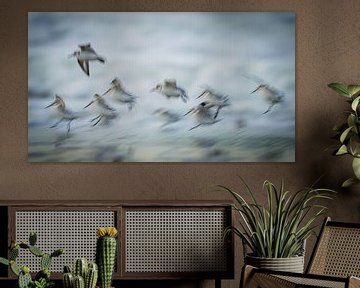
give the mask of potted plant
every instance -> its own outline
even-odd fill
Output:
[[[359,104],[360,100],[360,85],[346,85],[339,83],[332,83],[327,86],[332,89],[342,96],[346,97],[347,101],[350,105],[346,121],[334,127],[334,131],[337,133],[336,137],[340,141],[339,145],[335,151],[334,150],[334,155],[350,155],[352,158],[352,168],[355,175],[343,182],[342,187],[348,187],[354,184],[360,183],[360,113],[360,108]]]
[[[244,247],[247,247],[250,253],[244,255],[245,263],[256,267],[274,270],[297,272],[303,273],[304,263],[304,248],[305,242],[314,231],[316,224],[315,220],[324,213],[326,207],[318,204],[318,200],[325,199],[331,199],[331,195],[334,191],[326,189],[305,188],[294,193],[285,190],[283,184],[278,188],[268,180],[264,181],[264,186],[267,196],[267,201],[266,205],[260,204],[247,184],[241,179],[244,184],[246,192],[250,197],[252,201],[248,201],[238,193],[224,186],[220,186],[221,189],[230,193],[236,201],[233,207],[240,217],[239,227],[232,226],[226,229],[225,234],[231,232],[242,239]]]
[[[54,282],[50,280],[51,273],[49,269],[53,258],[62,255],[65,251],[62,249],[58,249],[50,253],[45,253],[36,245],[37,237],[36,233],[30,233],[29,239],[29,243],[22,242],[16,243],[17,242],[12,242],[8,252],[8,258],[0,257],[0,263],[5,265],[10,266],[11,271],[18,277],[18,288],[49,288],[54,286]],[[32,254],[40,258],[40,266],[41,270],[37,272],[33,280],[30,272],[30,268],[25,265],[19,265],[16,261],[21,249],[28,250]]]

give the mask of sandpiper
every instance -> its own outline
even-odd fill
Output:
[[[67,134],[69,134],[71,128],[70,126],[72,121],[78,118],[78,115],[77,115],[66,108],[64,100],[59,96],[55,94],[55,99],[52,103],[45,107],[45,108],[49,108],[53,106],[57,107],[56,108],[57,116],[60,119],[49,128],[54,128],[58,126],[61,122],[66,121],[67,121]]]
[[[177,122],[181,119],[181,116],[178,114],[174,112],[167,110],[163,108],[160,108],[156,110],[155,109],[154,114],[158,114],[162,119],[163,121],[163,125],[162,123],[161,127],[164,127],[170,124]]]
[[[84,107],[84,109],[94,104],[94,109],[97,114],[97,116],[89,121],[94,122],[93,126],[95,126],[102,120],[104,120],[106,124],[110,119],[115,119],[117,116],[116,110],[108,105],[106,103],[102,96],[98,95],[100,94],[95,94],[94,96],[94,100],[93,100],[88,104]]]
[[[173,98],[177,98],[181,97],[182,101],[186,103],[188,99],[188,97],[185,90],[177,86],[176,81],[175,79],[165,79],[163,84],[158,84],[153,88],[149,91],[152,92],[156,91],[167,97],[168,99]]]
[[[89,61],[100,61],[101,63],[105,63],[105,59],[97,54],[93,48],[91,47],[90,43],[86,43],[88,44],[79,45],[80,50],[77,50],[72,54],[68,57],[76,57],[79,65],[83,71],[83,72],[89,76],[90,76],[89,65]]]
[[[121,82],[118,78],[115,78],[111,83],[111,87],[102,95],[104,96],[109,93],[113,96],[114,99],[122,104],[127,104],[129,110],[132,110],[133,106],[135,105],[137,96],[135,96],[127,92],[124,88]]]
[[[206,88],[196,99],[203,97],[205,98],[207,103],[214,106],[214,107],[218,107],[217,108],[215,115],[215,119],[221,109],[227,106],[230,106],[230,101],[228,96],[225,96],[217,92],[212,89],[208,88]]]
[[[264,97],[265,101],[269,103],[270,104],[266,111],[265,111],[261,114],[265,114],[269,112],[270,112],[274,105],[283,102],[284,95],[282,94],[274,88],[269,86],[268,84],[260,84],[255,90],[251,92],[251,94],[256,92],[258,91]]]
[[[218,113],[214,112],[210,109],[214,107],[215,106],[207,102],[202,102],[197,106],[190,109],[184,116],[190,114],[194,114],[195,116],[196,121],[198,124],[191,128],[189,131],[194,129],[202,125],[211,125],[216,123],[220,121],[220,119],[216,119]]]

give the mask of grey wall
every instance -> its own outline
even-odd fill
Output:
[[[321,186],[339,190],[338,199],[330,204],[329,215],[338,220],[360,222],[360,195],[359,186],[346,190],[339,189],[341,182],[351,174],[351,165],[347,157],[333,158],[325,148],[332,144],[332,126],[342,119],[345,106],[343,99],[328,89],[327,84],[331,82],[359,83],[360,43],[360,24],[357,20],[360,10],[360,6],[358,0],[304,0],[300,1],[282,0],[257,1],[253,0],[233,1],[228,0],[220,1],[201,0],[195,1],[120,1],[80,0],[64,1],[24,0],[10,1],[0,0],[0,46],[1,50],[0,87],[0,136],[0,200],[23,200],[28,199],[49,200],[53,199],[78,200],[102,199],[109,200],[206,200],[231,199],[208,188],[209,184],[222,184],[235,188],[241,186],[237,176],[241,175],[256,192],[258,197],[265,201],[265,195],[261,188],[264,179],[269,179],[278,184],[284,178],[287,188],[295,190],[309,184],[325,172]],[[164,11],[292,11],[296,13],[296,163],[270,163],[192,164],[151,163],[95,164],[33,164],[27,162],[27,11]],[[226,281],[225,287],[236,287],[239,279],[239,272],[235,281]],[[241,254],[237,252],[236,270],[241,270]]]

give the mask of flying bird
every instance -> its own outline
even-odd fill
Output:
[[[213,89],[207,88],[203,90],[203,92],[195,99],[203,98],[207,101],[205,102],[209,104],[207,105],[212,105],[217,108],[215,115],[215,119],[216,118],[220,110],[225,107],[230,106],[230,101],[228,96],[225,96],[217,92],[216,93]]]
[[[79,45],[80,50],[77,50],[72,53],[69,57],[76,57],[77,61],[83,72],[89,76],[90,76],[89,63],[89,61],[98,61],[102,63],[105,63],[105,59],[101,56],[99,56],[91,46],[89,42],[88,44]]]
[[[181,121],[181,116],[178,114],[174,112],[167,110],[163,108],[160,108],[156,110],[155,109],[154,113],[160,116],[163,122],[164,123],[160,126],[163,127],[164,127],[168,125],[179,121],[180,119]]]
[[[95,126],[102,120],[103,120],[107,122],[112,119],[115,119],[117,116],[116,110],[111,107],[108,105],[106,103],[102,96],[98,95],[100,94],[95,94],[94,96],[94,100],[93,100],[83,108],[85,109],[89,107],[89,106],[94,105],[94,109],[95,111],[98,115],[94,118],[89,121],[93,122],[95,121],[96,122],[92,125]]]
[[[251,94],[257,92],[259,93],[264,97],[265,101],[269,103],[269,106],[266,111],[265,111],[261,114],[265,114],[269,112],[270,112],[274,105],[275,105],[284,101],[284,95],[275,89],[276,88],[271,87],[267,84],[260,84],[255,90],[251,92]]]
[[[196,125],[190,129],[189,130],[189,131],[194,129],[202,125],[211,125],[216,123],[220,121],[222,119],[216,119],[218,114],[218,113],[214,112],[210,109],[214,107],[214,105],[210,104],[207,102],[203,102],[201,103],[195,107],[191,108],[184,116],[189,115],[187,114],[192,114],[196,117],[195,118],[197,125]]]
[[[111,83],[111,87],[102,95],[104,96],[109,93],[113,96],[114,100],[121,103],[121,104],[125,104],[127,105],[129,110],[132,110],[133,106],[135,105],[137,96],[135,96],[126,91],[121,82],[118,78],[115,78]]]
[[[157,86],[153,88],[149,91],[151,92],[155,92],[155,91],[167,97],[168,99],[173,98],[181,98],[181,99],[185,104],[188,100],[188,97],[186,91],[177,85],[175,79],[165,79],[163,83],[155,85]]]
[[[67,123],[67,134],[69,134],[71,128],[70,126],[72,121],[80,117],[71,111],[72,110],[67,109],[64,101],[60,96],[56,95],[55,99],[52,103],[45,107],[45,109],[49,108],[53,106],[55,107],[56,115],[59,120],[53,124],[50,128],[54,128],[58,126],[61,122],[66,121]]]

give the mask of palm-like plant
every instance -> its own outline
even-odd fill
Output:
[[[271,258],[285,258],[297,256],[302,254],[303,247],[305,240],[310,237],[317,225],[315,220],[320,216],[324,214],[326,207],[317,203],[320,199],[332,199],[333,190],[323,189],[306,188],[294,193],[285,190],[282,182],[280,189],[277,189],[274,184],[267,180],[264,183],[264,187],[267,193],[267,205],[266,207],[258,203],[251,190],[246,183],[242,180],[245,186],[245,190],[250,196],[252,202],[248,202],[239,194],[224,186],[220,186],[221,189],[227,191],[235,198],[236,202],[233,207],[240,215],[240,228],[233,226],[226,229],[226,234],[231,232],[240,237],[252,252],[252,256]]]

